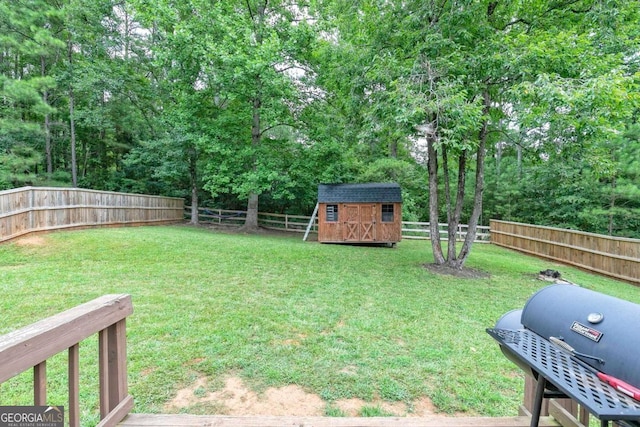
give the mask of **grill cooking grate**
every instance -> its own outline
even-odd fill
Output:
[[[601,420],[640,420],[640,402],[621,392],[599,379],[595,370],[573,357],[568,353],[542,337],[528,330],[520,330],[488,329],[487,332],[503,346],[507,347],[514,355],[544,377],[564,393],[577,401]]]

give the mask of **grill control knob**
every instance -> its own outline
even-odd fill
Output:
[[[592,324],[597,324],[603,321],[604,317],[605,316],[601,313],[590,313],[587,317],[588,322]]]

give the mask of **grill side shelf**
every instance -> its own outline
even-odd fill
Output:
[[[588,411],[601,420],[605,421],[626,420],[640,420],[640,402],[615,389],[598,378],[597,371],[554,345],[549,341],[531,331],[525,329],[517,330],[509,330],[493,328],[486,330],[503,348],[532,369],[544,377],[561,391],[584,406]]]

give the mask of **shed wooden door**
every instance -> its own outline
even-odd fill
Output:
[[[375,241],[375,214],[376,212],[375,205],[351,204],[344,204],[345,218],[345,222],[343,230],[344,235],[343,236],[344,241],[361,242]]]

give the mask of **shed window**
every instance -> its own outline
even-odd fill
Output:
[[[337,222],[338,220],[338,205],[332,204],[326,206],[326,222]]]
[[[382,204],[382,222],[393,222],[394,220],[394,205],[392,204]]]

